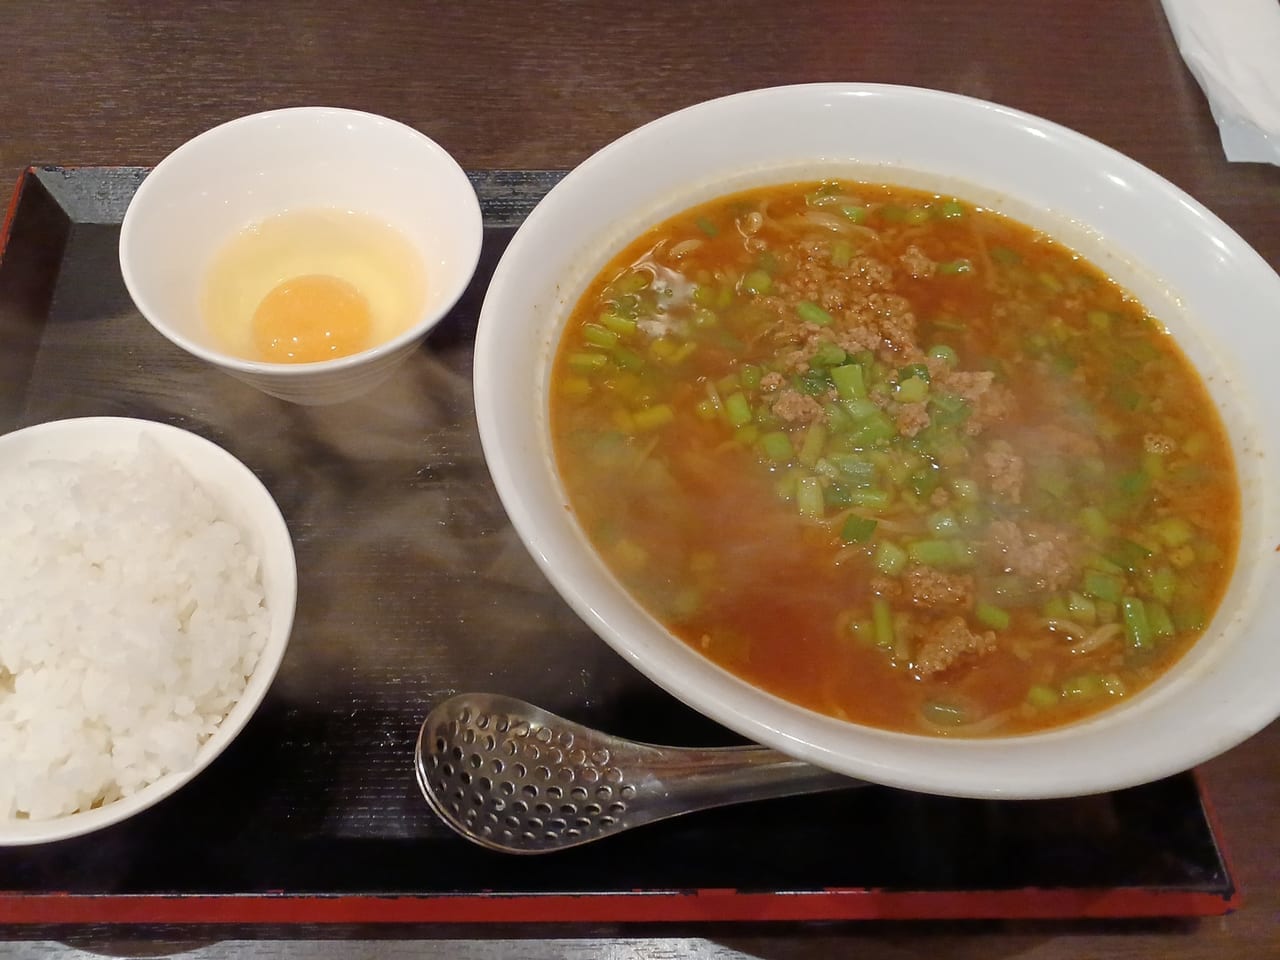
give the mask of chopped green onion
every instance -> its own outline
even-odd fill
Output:
[[[772,431],[761,436],[760,441],[761,447],[768,458],[775,461],[790,461],[795,455],[791,440],[784,431]]]
[[[907,562],[907,552],[893,542],[883,541],[878,546],[872,562],[877,571],[887,576],[893,576],[902,572]]]
[[[567,362],[571,369],[581,373],[591,373],[600,371],[606,366],[608,359],[604,354],[596,353],[573,353],[568,356]]]
[[[753,415],[745,395],[739,391],[728,396],[724,402],[725,413],[731,425],[738,427],[744,426],[753,419]]]
[[[669,362],[673,364],[678,364],[684,361],[696,351],[698,346],[697,342],[690,340],[682,344],[669,358]]]
[[[846,400],[863,399],[867,398],[867,388],[865,382],[863,368],[857,364],[848,364],[834,367],[828,371],[839,397]]]
[[[627,336],[634,333],[637,327],[635,320],[610,312],[606,312],[600,316],[599,321],[605,328],[621,336]]]
[[[955,565],[957,558],[957,554],[953,541],[943,540],[920,540],[909,543],[907,550],[909,558],[914,562],[932,567],[949,567]]]
[[[582,329],[583,338],[588,344],[606,348],[614,347],[619,341],[619,334],[598,324],[585,324]]]
[[[825,504],[838,510],[842,510],[852,505],[852,494],[848,485],[827,475],[815,463],[815,471],[820,476],[828,476],[828,480],[823,486],[823,495]],[[820,465],[826,461],[819,461]]]
[[[929,348],[928,353],[929,357],[946,363],[953,366],[958,362],[958,357],[954,349],[948,345],[944,344],[937,344]]]
[[[1194,535],[1194,530],[1190,523],[1183,518],[1174,516],[1165,518],[1152,525],[1152,531],[1167,545],[1171,547],[1179,547],[1189,542]]]
[[[766,271],[757,269],[751,271],[744,276],[741,286],[748,292],[754,294],[766,294],[772,289],[772,278]]]
[[[1150,477],[1144,472],[1137,470],[1121,475],[1116,484],[1123,495],[1130,497],[1139,497],[1146,493],[1150,483]]]
[[[887,601],[877,596],[872,602],[873,632],[876,646],[887,649],[892,649],[895,645],[895,640],[892,614]]]
[[[1061,292],[1064,288],[1062,281],[1056,276],[1048,272],[1042,272],[1037,275],[1039,280],[1046,288],[1055,293]]]
[[[1127,638],[1131,646],[1141,648],[1150,648],[1154,642],[1154,635],[1151,629],[1143,601],[1139,598],[1126,596],[1120,600],[1123,622]]]
[[[616,364],[621,368],[626,369],[637,369],[645,366],[645,360],[636,352],[621,346],[619,346],[612,351],[612,355]]]
[[[633,415],[633,420],[637,429],[644,430],[652,430],[671,422],[674,418],[674,412],[668,404],[658,404],[636,411]]]
[[[1010,624],[1010,614],[1003,608],[984,602],[979,602],[975,608],[975,617],[984,625],[997,630],[1005,630]]]
[[[1098,616],[1097,608],[1093,600],[1079,593],[1073,591],[1068,594],[1067,611],[1070,618],[1086,626],[1092,626],[1097,622]]]
[[[971,502],[977,500],[979,492],[977,482],[970,478],[961,477],[951,480],[950,487],[953,494],[958,498],[963,501]]]
[[[1175,627],[1180,631],[1198,631],[1203,630],[1206,624],[1206,612],[1198,603],[1184,603],[1176,604],[1172,611],[1172,617]]]
[[[1113,315],[1105,310],[1089,310],[1086,314],[1086,319],[1097,333],[1106,333],[1110,332]]]
[[[1066,600],[1063,597],[1055,595],[1046,601],[1043,608],[1043,615],[1046,620],[1057,620],[1066,619],[1070,616]]]
[[[834,343],[828,342],[823,342],[818,347],[810,361],[812,365],[825,368],[843,364],[848,360],[848,355],[843,349]]]
[[[811,368],[802,375],[793,379],[793,383],[800,392],[810,396],[822,396],[828,392],[830,385],[824,372],[816,368]]]
[[[898,374],[899,381],[911,378],[918,378],[928,383],[931,379],[928,367],[925,363],[919,362],[909,364],[899,369]]]
[[[855,427],[849,434],[851,442],[861,447],[873,447],[892,439],[897,433],[896,427],[891,419],[882,412],[878,411]]]
[[[1124,569],[1132,572],[1138,569],[1151,555],[1151,551],[1131,540],[1120,538],[1112,543],[1108,551],[1108,558]]]
[[[843,401],[843,407],[853,421],[860,425],[881,412],[875,402],[865,398],[852,398]]]
[[[857,488],[850,491],[850,503],[856,506],[878,509],[882,509],[890,504],[891,496],[888,490],[873,488]]]
[[[1086,506],[1079,511],[1078,520],[1081,527],[1089,536],[1099,539],[1109,536],[1111,529],[1110,523],[1099,508],[1095,506]]]
[[[818,518],[823,515],[825,507],[821,484],[817,477],[804,477],[799,481],[796,496],[798,510],[802,516]]]
[[[928,397],[929,386],[927,381],[917,376],[912,376],[900,382],[897,387],[895,398],[902,403],[917,403],[922,402]]]
[[[938,471],[930,467],[913,472],[907,479],[909,487],[916,496],[923,499],[931,495],[939,483]]]
[[[1165,604],[1172,602],[1177,591],[1178,583],[1178,576],[1171,567],[1163,566],[1152,571],[1149,580],[1151,591],[1156,600]]]
[[[872,463],[854,454],[840,453],[831,453],[828,458],[832,464],[854,484],[860,486],[868,486],[875,481],[877,467]]]
[[[620,295],[635,294],[644,290],[650,286],[653,278],[649,271],[639,270],[633,270],[617,281],[615,281],[614,287]]]
[[[802,322],[823,326],[830,325],[834,318],[825,310],[810,301],[801,301],[796,306],[796,311]]]
[[[1066,699],[1090,699],[1104,694],[1106,690],[1101,677],[1095,674],[1084,674],[1064,681],[1062,688],[1062,697]]]
[[[950,511],[940,511],[931,515],[929,519],[929,528],[936,536],[943,537],[959,535],[961,529],[959,522],[954,513]]]
[[[877,520],[851,514],[846,518],[841,531],[841,539],[846,543],[864,542],[870,539],[877,526]]]
[[[1175,630],[1173,621],[1166,606],[1160,603],[1153,602],[1146,604],[1146,613],[1152,636],[1156,639],[1166,639],[1174,635]]]
[[[799,461],[809,466],[813,466],[821,456],[825,446],[827,432],[824,424],[820,421],[814,421],[806,430],[798,456]]]
[[[1038,684],[1029,688],[1027,696],[1027,703],[1033,707],[1040,709],[1051,707],[1058,702],[1059,696],[1056,690],[1046,685]]]
[[[1120,600],[1123,589],[1123,579],[1115,574],[1091,569],[1085,571],[1083,586],[1083,593],[1094,598],[1112,603],[1116,603]]]

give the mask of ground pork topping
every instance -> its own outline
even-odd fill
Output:
[[[778,392],[773,402],[772,411],[778,418],[789,423],[812,423],[824,418],[825,412],[822,405],[816,398],[801,393],[795,389],[787,388]]]
[[[917,246],[913,244],[906,248],[899,260],[915,278],[922,278],[932,276],[937,268],[937,264],[930,258]]]
[[[946,671],[963,658],[988,654],[997,648],[995,632],[973,633],[962,618],[955,616],[938,625],[926,629],[913,661],[916,670],[921,677],[927,678]]]
[[[1045,524],[1033,525],[1026,530],[1010,520],[995,520],[990,525],[985,546],[987,554],[1004,567],[1005,571],[1028,578],[1039,588],[1050,590],[1062,589],[1072,581],[1071,547],[1068,535]]]
[[[898,431],[904,436],[913,437],[929,425],[930,419],[926,402],[917,402],[896,405],[894,414]]]
[[[1006,441],[993,441],[983,455],[983,461],[986,467],[992,490],[1005,496],[1015,504],[1021,502],[1021,491],[1025,476],[1025,463],[1022,457],[1014,453],[1011,446]]]
[[[904,575],[906,591],[915,605],[935,608],[944,607],[968,609],[973,604],[974,582],[973,577],[967,574],[955,574],[942,572],[925,566],[918,565],[910,568]]]

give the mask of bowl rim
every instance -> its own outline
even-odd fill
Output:
[[[463,296],[475,274],[483,247],[483,213],[474,187],[462,166],[440,143],[418,129],[396,119],[357,109],[318,104],[277,108],[236,117],[206,129],[175,148],[148,171],[133,194],[121,222],[118,257],[124,283],[132,301],[149,324],[173,344],[200,359],[231,372],[285,378],[307,377],[318,372],[338,372],[362,366],[415,344],[443,320]],[[140,206],[156,189],[168,170],[220,139],[243,128],[267,125],[281,121],[300,122],[319,117],[337,121],[345,120],[394,130],[431,152],[441,161],[453,186],[462,187],[467,209],[465,228],[458,237],[459,269],[455,279],[437,305],[409,328],[358,353],[326,360],[297,363],[278,363],[248,359],[209,348],[183,335],[160,316],[138,289],[128,248]]]
[[[966,96],[918,87],[868,83],[816,83],[749,90],[686,107],[646,123],[597,150],[553,187],[519,228],[494,271],[479,319],[474,368],[476,413],[484,455],[501,500],[520,539],[557,592],[593,631],[634,667],[673,696],[736,732],[810,762],[882,784],[947,795],[986,798],[1041,798],[1090,794],[1136,785],[1189,768],[1236,745],[1280,714],[1280,699],[1232,705],[1229,719],[1214,715],[1219,725],[1209,734],[1164,750],[1138,753],[1131,767],[1091,773],[1072,783],[1018,770],[1018,759],[1099,725],[1094,718],[1023,736],[961,739],[927,737],[846,723],[807,710],[734,677],[745,700],[736,704],[705,697],[698,683],[675,669],[694,663],[672,645],[701,660],[651,616],[644,615],[668,640],[657,654],[646,639],[629,640],[603,611],[599,590],[573,582],[563,568],[572,550],[562,550],[552,532],[562,526],[559,515],[569,516],[570,540],[585,541],[572,514],[554,463],[549,467],[563,510],[548,518],[522,501],[522,484],[502,446],[514,440],[503,424],[493,385],[504,375],[493,356],[504,318],[519,309],[519,302],[507,302],[519,259],[528,256],[554,209],[572,204],[580,183],[601,174],[636,142],[671,134],[676,128],[758,100],[775,109],[812,98],[876,98],[899,104],[927,102],[998,119],[1005,124],[1122,169],[1158,199],[1229,245],[1242,271],[1265,271],[1265,280],[1280,297],[1280,280],[1259,254],[1213,213],[1166,179],[1119,151],[1060,124],[1002,105]],[[942,773],[885,760],[897,749],[921,741],[946,744],[951,754],[950,767]],[[809,732],[797,736],[778,716],[806,713]],[[558,340],[570,302],[542,325]],[[857,756],[831,745],[846,735],[857,739],[866,752]],[[666,216],[639,219],[644,209],[636,205],[632,236]],[[597,255],[587,279],[604,266],[604,255]],[[538,390],[537,405],[546,408],[545,384]],[[1124,710],[1107,710],[1096,716],[1113,718]],[[626,611],[616,619],[635,623]],[[615,590],[626,594],[607,571]],[[577,291],[563,295],[576,301]]]
[[[296,611],[297,593],[297,564],[293,541],[282,513],[266,486],[245,463],[213,441],[171,424],[139,418],[110,416],[88,416],[45,421],[0,435],[0,457],[8,459],[10,448],[49,440],[59,446],[70,440],[82,441],[79,451],[85,454],[126,449],[146,435],[181,462],[184,454],[219,462],[236,487],[243,489],[243,500],[253,503],[266,519],[266,526],[260,529],[261,548],[257,551],[264,566],[268,550],[280,550],[283,578],[271,600],[271,629],[242,695],[199,749],[191,767],[164,775],[133,794],[97,808],[43,820],[0,820],[0,848],[48,843],[89,834],[127,820],[170,797],[206,769],[237,738],[256,713],[272,685],[287,652]],[[60,452],[47,455],[50,459],[68,459],[71,455]],[[23,456],[22,463],[46,455]]]

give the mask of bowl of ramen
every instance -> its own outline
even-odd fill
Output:
[[[1186,769],[1238,743],[1280,714],[1280,692],[1269,679],[1280,657],[1264,626],[1280,615],[1280,514],[1267,471],[1280,449],[1280,393],[1269,370],[1280,277],[1212,213],[1138,163],[1063,127],[999,106],[932,90],[838,83],[762,90],[705,103],[655,121],[597,152],[553,189],[517,233],[495,273],[479,322],[475,367],[476,408],[486,461],[515,528],[552,583],[589,626],[639,670],[683,701],[744,736],[831,769],[892,786],[955,796],[1025,798],[1087,794],[1133,785]]]
[[[124,282],[139,311],[157,331],[183,350],[271,396],[306,405],[338,403],[368,392],[390,377],[464,293],[478,261],[482,234],[479,201],[465,173],[443,147],[415,129],[385,117],[341,108],[297,107],[246,115],[213,128],[178,147],[153,169],[133,197],[122,222],[119,255]]]

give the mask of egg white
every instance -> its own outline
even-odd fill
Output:
[[[418,320],[425,305],[425,283],[422,259],[404,236],[373,218],[343,210],[320,208],[285,212],[249,226],[234,236],[215,256],[208,270],[201,306],[209,332],[220,348],[243,359],[261,360],[252,335],[252,318],[263,298],[280,283],[303,275],[327,275],[349,282],[365,299],[369,307],[371,330],[366,349],[398,335]]]

